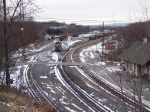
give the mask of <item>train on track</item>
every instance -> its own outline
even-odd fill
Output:
[[[55,52],[61,52],[62,50],[62,43],[59,41],[55,43]]]

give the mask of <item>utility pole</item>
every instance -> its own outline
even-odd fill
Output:
[[[103,35],[102,42],[102,61],[104,61],[104,37]],[[102,27],[102,31],[104,34],[104,21]]]
[[[10,78],[9,69],[9,65],[8,52],[8,45],[7,32],[7,21],[6,8],[6,0],[3,0],[3,4],[4,18],[4,27],[3,25],[4,33],[4,43],[5,47],[4,45],[5,49],[5,69],[6,81],[6,85],[9,86],[10,86]]]
[[[102,61],[104,61],[104,37],[103,35],[102,42]],[[103,21],[102,27],[102,31],[104,34],[104,23]]]
[[[21,0],[20,3],[20,20],[21,26],[20,28],[21,32],[23,38],[24,36],[24,26],[23,28],[24,20],[24,11],[23,0]],[[25,50],[25,46],[24,46],[22,51],[22,55],[24,58],[25,61],[26,59]]]

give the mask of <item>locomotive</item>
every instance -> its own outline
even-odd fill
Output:
[[[55,52],[61,52],[62,50],[62,43],[59,41],[55,43]]]

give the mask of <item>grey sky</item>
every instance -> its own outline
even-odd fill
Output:
[[[44,12],[39,13],[37,18],[38,18],[39,21],[45,20],[49,20],[64,21],[67,23],[73,23],[84,24],[101,24],[102,21],[109,23],[108,22],[116,21],[116,22],[120,21],[125,22],[132,21],[136,21],[142,18],[143,19],[142,9],[140,4],[142,4],[143,7],[146,8],[150,6],[150,2],[147,2],[150,0],[36,0],[36,3],[42,7],[42,11]],[[50,19],[52,18],[57,18],[55,19]],[[84,20],[88,20],[88,21],[86,21]],[[93,20],[91,21],[89,21],[89,20]]]

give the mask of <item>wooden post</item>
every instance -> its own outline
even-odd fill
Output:
[[[104,61],[104,37],[103,35],[102,42],[102,61]],[[102,27],[102,32],[104,32],[104,21]]]

